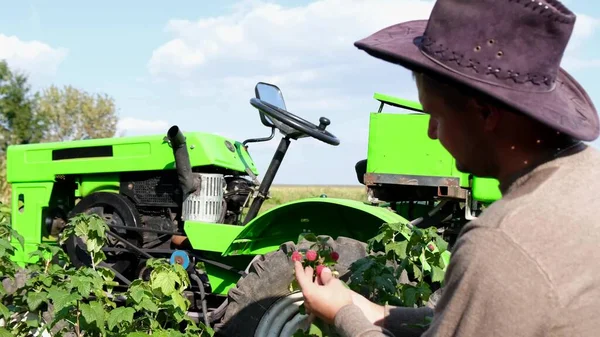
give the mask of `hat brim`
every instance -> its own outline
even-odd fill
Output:
[[[567,72],[561,68],[557,77],[555,90],[545,92],[521,91],[498,86],[472,79],[436,62],[421,52],[419,42],[427,26],[427,20],[416,20],[390,26],[354,43],[356,47],[374,57],[392,63],[397,64],[413,71],[434,74],[466,86],[496,99],[510,107],[574,138],[585,141],[592,141],[599,137],[600,129],[597,112],[591,100],[586,92],[576,80]]]

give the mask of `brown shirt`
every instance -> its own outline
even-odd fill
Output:
[[[588,147],[577,153],[550,161],[519,177],[505,189],[503,198],[484,211],[480,217],[466,225],[456,243],[446,275],[444,293],[436,306],[431,325],[421,336],[600,336],[600,151]],[[400,324],[422,321],[423,317],[431,313],[428,308],[390,308],[382,328],[371,325],[357,307],[351,305],[343,308],[335,319],[336,330],[344,336],[419,336],[422,331],[403,329]]]

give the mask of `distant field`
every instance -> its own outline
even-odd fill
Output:
[[[342,198],[362,201],[366,201],[366,194],[363,186],[359,185],[347,186],[328,186],[324,185],[320,186],[296,185],[273,185],[270,190],[271,199],[267,200],[263,205],[260,212],[263,212],[276,206],[287,202],[305,198],[317,197],[324,194],[331,198]]]

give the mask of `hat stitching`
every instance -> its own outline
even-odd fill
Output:
[[[523,84],[530,82],[533,84],[540,86],[543,84],[550,90],[552,89],[555,82],[555,76],[550,74],[528,73],[522,74],[511,69],[504,71],[498,67],[493,67],[492,64],[488,64],[484,73],[486,75],[491,75],[500,80],[513,80],[514,83]],[[472,58],[468,59],[468,64],[464,64],[464,55],[451,50],[442,44],[436,43],[436,40],[428,36],[425,35],[421,37],[421,46],[424,51],[435,56],[438,61],[445,62],[453,62],[459,66],[465,68],[472,68],[476,73],[480,73]],[[436,45],[440,47],[437,50],[432,48]],[[481,62],[476,60],[477,65],[481,65]],[[448,56],[450,54],[453,56]]]
[[[548,18],[552,18],[556,21],[561,23],[570,24],[574,22],[575,18],[572,12],[566,8],[563,4],[555,0],[547,0],[545,3],[541,1],[535,0],[508,0],[509,3],[514,1],[521,4],[525,3],[523,7],[532,9],[533,11],[540,10],[540,15],[543,15]],[[552,5],[552,8],[548,7]]]

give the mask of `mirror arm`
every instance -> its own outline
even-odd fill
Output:
[[[253,143],[262,142],[268,141],[274,138],[275,133],[276,129],[277,128],[273,127],[271,129],[271,134],[269,137],[250,139],[248,139],[243,142],[244,147],[245,146],[249,143]]]
[[[266,200],[268,192],[274,179],[291,142],[289,137],[282,138],[270,164],[259,188],[258,193],[254,199],[244,220],[243,225],[245,225],[257,216],[260,209],[264,201]]]

